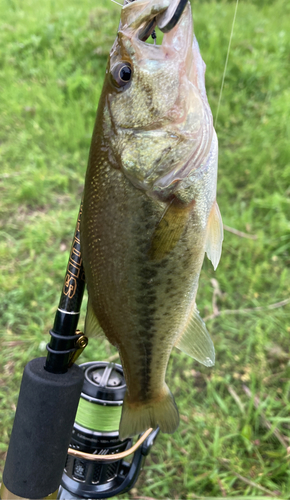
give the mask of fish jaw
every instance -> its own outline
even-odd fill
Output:
[[[120,22],[119,29],[125,29],[129,30],[136,31],[140,34],[144,25],[148,24],[152,19],[161,14],[170,6],[171,0],[136,0],[134,1],[130,1],[124,5],[121,11],[121,18]]]

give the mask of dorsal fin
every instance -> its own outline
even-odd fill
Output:
[[[213,366],[215,362],[215,353],[214,346],[204,322],[200,316],[195,304],[194,307],[184,330],[178,339],[175,345],[176,347],[201,363],[209,367]]]
[[[221,216],[219,208],[217,202],[215,201],[212,208],[209,218],[208,223],[206,243],[205,250],[208,257],[211,261],[215,271],[217,267],[220,259],[222,249],[223,233],[223,225]]]

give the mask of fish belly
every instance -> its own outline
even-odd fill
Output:
[[[159,413],[166,413],[170,398],[174,407],[174,400],[165,383],[165,373],[172,347],[183,329],[195,299],[199,276],[204,256],[206,229],[205,224],[201,225],[195,204],[189,215],[179,240],[171,251],[162,257],[152,258],[150,250],[154,233],[164,213],[165,204],[152,199],[141,190],[134,187],[119,170],[112,168],[109,162],[102,158],[94,160],[88,170],[85,189],[81,233],[81,243],[89,297],[95,316],[110,342],[119,350],[127,385],[127,391],[122,420],[129,407],[137,412],[147,407],[149,415],[145,423],[136,424],[135,433],[143,431],[154,424],[162,426],[161,419],[153,416],[153,406],[165,401]],[[175,422],[170,425],[163,425],[165,432],[173,432],[178,424],[178,413],[176,408]],[[122,437],[129,434],[127,429]]]

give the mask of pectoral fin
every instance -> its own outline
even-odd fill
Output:
[[[223,233],[223,225],[221,216],[219,208],[217,202],[215,201],[212,208],[209,218],[208,224],[206,244],[205,249],[208,257],[211,261],[215,271],[217,267],[220,259],[222,249]]]
[[[94,312],[90,299],[88,301],[86,318],[85,321],[85,335],[89,337],[91,336],[98,337],[105,337],[105,334],[98,321]]]
[[[155,229],[152,238],[149,254],[150,259],[154,260],[158,260],[163,258],[172,251],[180,239],[187,223],[192,209],[193,203],[185,207],[175,201],[169,204],[169,205]]]
[[[213,366],[215,362],[215,352],[213,343],[207,330],[204,322],[200,316],[195,304],[193,311],[185,329],[175,344],[176,347],[201,363],[209,367]]]

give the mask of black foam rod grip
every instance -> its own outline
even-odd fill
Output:
[[[36,358],[28,363],[25,368],[21,385],[18,403],[3,475],[3,483],[10,492],[23,498],[38,499],[45,497],[57,490],[60,484],[72,431],[75,416],[83,383],[83,370],[75,364],[65,374],[56,374],[48,372],[44,369],[45,358]]]

